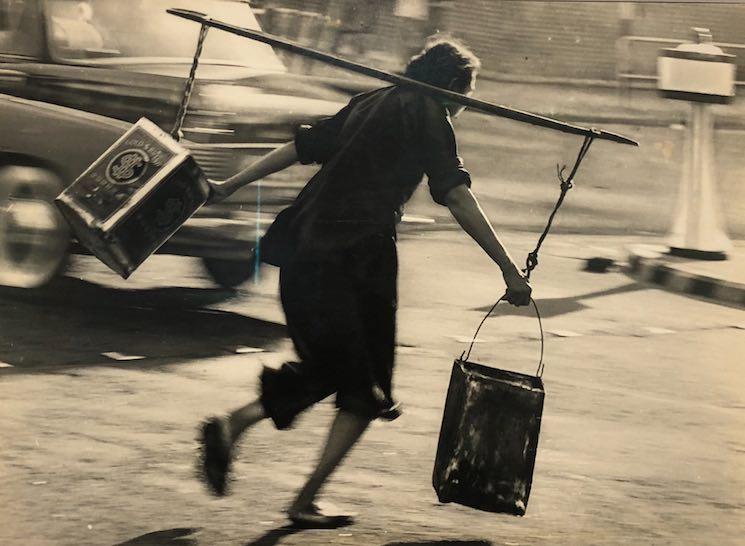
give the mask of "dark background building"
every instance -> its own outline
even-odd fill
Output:
[[[553,2],[474,0],[381,0],[373,3],[354,0],[264,0],[251,3],[265,9],[264,22],[266,30],[287,36],[317,47],[348,55],[360,54],[377,65],[394,68],[420,44],[423,37],[438,31],[448,32],[466,41],[483,60],[485,76],[497,79],[563,79],[616,80],[618,69],[638,74],[654,75],[657,51],[668,44],[635,42],[628,49],[619,39],[628,35],[683,40],[693,40],[692,26],[710,28],[716,42],[742,44],[745,40],[742,31],[745,27],[745,4],[631,2]],[[738,59],[738,80],[745,80],[745,54]],[[724,48],[732,54],[744,53],[740,48]]]

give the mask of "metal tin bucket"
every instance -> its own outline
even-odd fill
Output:
[[[104,263],[124,278],[128,277],[142,262],[159,248],[209,197],[209,186],[206,178],[187,150],[148,119],[142,118],[134,125],[101,156],[70,186],[58,196],[55,202],[80,242]]]
[[[525,514],[531,489],[544,399],[543,381],[540,377],[503,370],[457,359],[453,365],[444,412],[433,474],[433,485],[440,501],[446,503],[453,502],[481,510],[519,515]]]

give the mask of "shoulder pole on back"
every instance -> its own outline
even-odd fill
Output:
[[[175,8],[166,10],[170,14],[233,34],[261,42],[345,69],[395,84],[415,87],[423,91],[465,106],[473,110],[559,131],[565,133],[586,136],[617,143],[638,146],[637,142],[622,135],[606,131],[588,128],[563,122],[558,120],[472,98],[465,95],[430,85],[402,76],[357,63],[266,33],[233,25],[225,22],[213,19],[205,14],[189,10]]]

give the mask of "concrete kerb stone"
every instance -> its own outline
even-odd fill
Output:
[[[665,247],[649,245],[639,245],[628,248],[628,262],[624,269],[632,277],[638,280],[662,286],[669,290],[745,307],[745,283],[735,283],[711,276],[707,276],[688,272],[676,267],[675,263],[667,256]]]

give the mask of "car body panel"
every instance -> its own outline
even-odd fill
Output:
[[[28,100],[6,95],[0,95],[0,154],[27,158],[33,163],[46,166],[55,172],[66,184],[70,183],[128,129],[129,124],[124,122],[51,104]]]
[[[46,103],[0,94],[0,164],[31,164],[54,172],[66,186],[70,184],[130,127],[128,123],[85,112]],[[242,213],[239,220],[220,217],[212,212],[203,212],[191,219],[160,249],[158,253],[171,253],[194,256],[238,260],[252,249],[258,236],[265,230],[274,215],[267,212],[257,215],[250,210]],[[269,202],[268,210],[277,210]],[[81,247],[75,246],[78,251],[85,252]]]

